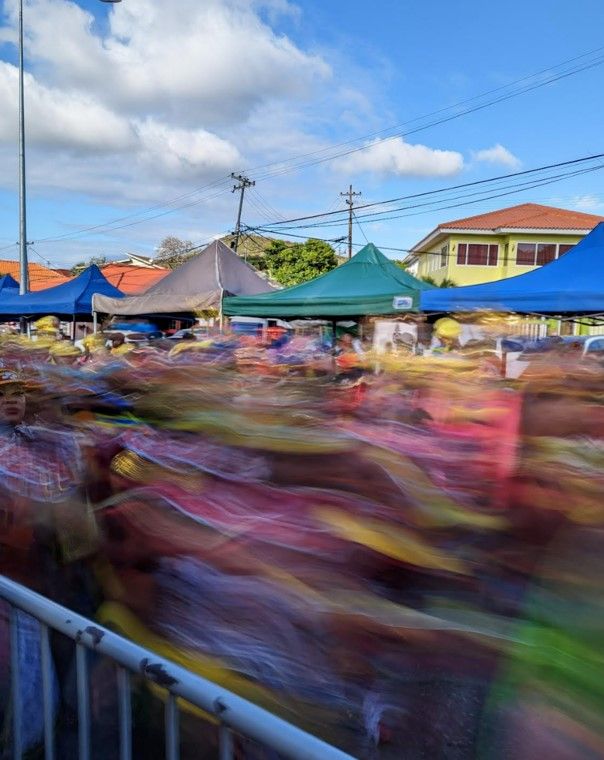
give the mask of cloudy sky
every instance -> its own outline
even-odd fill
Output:
[[[602,89],[604,67],[598,62],[600,34],[604,13],[600,0],[575,0],[571,19],[566,0],[509,0],[504,4],[442,0],[376,0],[371,4],[355,0],[127,0],[111,5],[94,0],[25,0],[25,23],[28,226],[32,261],[45,260],[59,267],[96,255],[115,257],[127,251],[151,254],[164,236],[173,235],[201,244],[233,228],[237,200],[228,174],[245,170],[256,183],[245,204],[244,223],[255,226],[343,207],[340,192],[352,184],[364,203],[417,194],[604,151],[604,140],[594,102]],[[365,220],[355,231],[355,243],[369,239],[382,246],[407,249],[440,221],[530,200],[604,213],[603,173],[598,171],[491,199],[456,191],[452,203],[409,205],[405,213]],[[15,258],[18,229],[16,0],[3,0],[0,37],[0,257]],[[329,227],[291,229],[289,233],[334,238],[346,233],[337,214]],[[542,86],[532,86],[581,64],[584,70]]]

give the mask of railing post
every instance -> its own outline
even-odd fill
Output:
[[[118,699],[119,721],[120,729],[119,738],[120,744],[120,760],[131,760],[132,754],[132,718],[131,701],[130,676],[128,672],[125,668],[118,666],[117,671]]]
[[[233,760],[234,756],[234,738],[232,730],[226,725],[221,723],[219,730],[219,760]]]
[[[165,709],[165,733],[166,751],[165,749],[166,760],[178,760],[180,755],[179,748],[179,721],[177,700],[174,694],[169,691]]]
[[[44,736],[45,760],[54,760],[54,726],[53,703],[53,682],[52,661],[49,636],[49,629],[44,623],[39,623],[40,637],[40,644],[42,675],[43,709],[44,721]]]
[[[88,653],[86,647],[80,643],[76,643],[76,650],[77,692],[78,714],[78,741],[79,753],[78,760],[89,760],[90,754],[90,706],[88,660]]]
[[[22,728],[21,687],[19,656],[19,612],[15,607],[11,605],[10,610],[10,654],[11,676],[11,697],[13,740],[13,757],[17,760],[21,760],[23,752],[21,728]]]

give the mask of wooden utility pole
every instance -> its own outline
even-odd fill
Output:
[[[255,181],[251,181],[250,179],[243,175],[231,173],[232,178],[238,181],[239,184],[234,186],[232,192],[240,191],[240,196],[238,208],[238,212],[235,231],[235,237],[233,245],[233,250],[237,252],[239,243],[241,223],[241,219],[245,189],[255,185]]]
[[[361,196],[362,192],[353,192],[352,185],[350,185],[348,191],[339,193],[341,196],[346,197],[346,201],[345,201],[349,208],[348,238],[348,258],[352,258],[352,238],[353,216],[353,207],[354,203],[353,198],[356,196]]]

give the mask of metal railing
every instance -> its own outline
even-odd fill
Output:
[[[181,698],[212,716],[219,724],[219,760],[233,760],[235,753],[234,734],[251,739],[291,760],[354,760],[351,756],[227,690],[175,664],[5,577],[0,575],[0,597],[10,604],[11,688],[13,744],[13,756],[20,759],[23,755],[19,649],[19,609],[36,619],[40,627],[40,646],[45,758],[51,760],[55,757],[55,735],[53,705],[53,670],[49,634],[51,628],[75,641],[77,690],[78,742],[80,760],[89,760],[91,747],[90,738],[91,724],[88,658],[89,650],[110,658],[117,664],[117,700],[119,720],[119,751],[121,760],[130,760],[132,756],[131,674],[136,674],[166,689],[165,718],[165,755],[168,760],[176,760],[179,756],[179,708],[177,700]]]

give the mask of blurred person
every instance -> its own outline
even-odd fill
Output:
[[[64,366],[74,366],[82,356],[82,352],[73,344],[67,340],[61,340],[63,341],[58,341],[51,346],[49,352],[49,359],[52,364]]]
[[[134,349],[134,345],[130,343],[126,342],[125,336],[121,333],[117,333],[112,337],[111,342],[111,346],[110,353],[115,356],[122,356],[128,353]]]
[[[461,333],[461,326],[458,321],[449,317],[444,317],[439,319],[434,323],[433,330],[433,335],[431,343],[431,349],[433,354],[444,354],[456,351],[460,348],[459,340]]]

